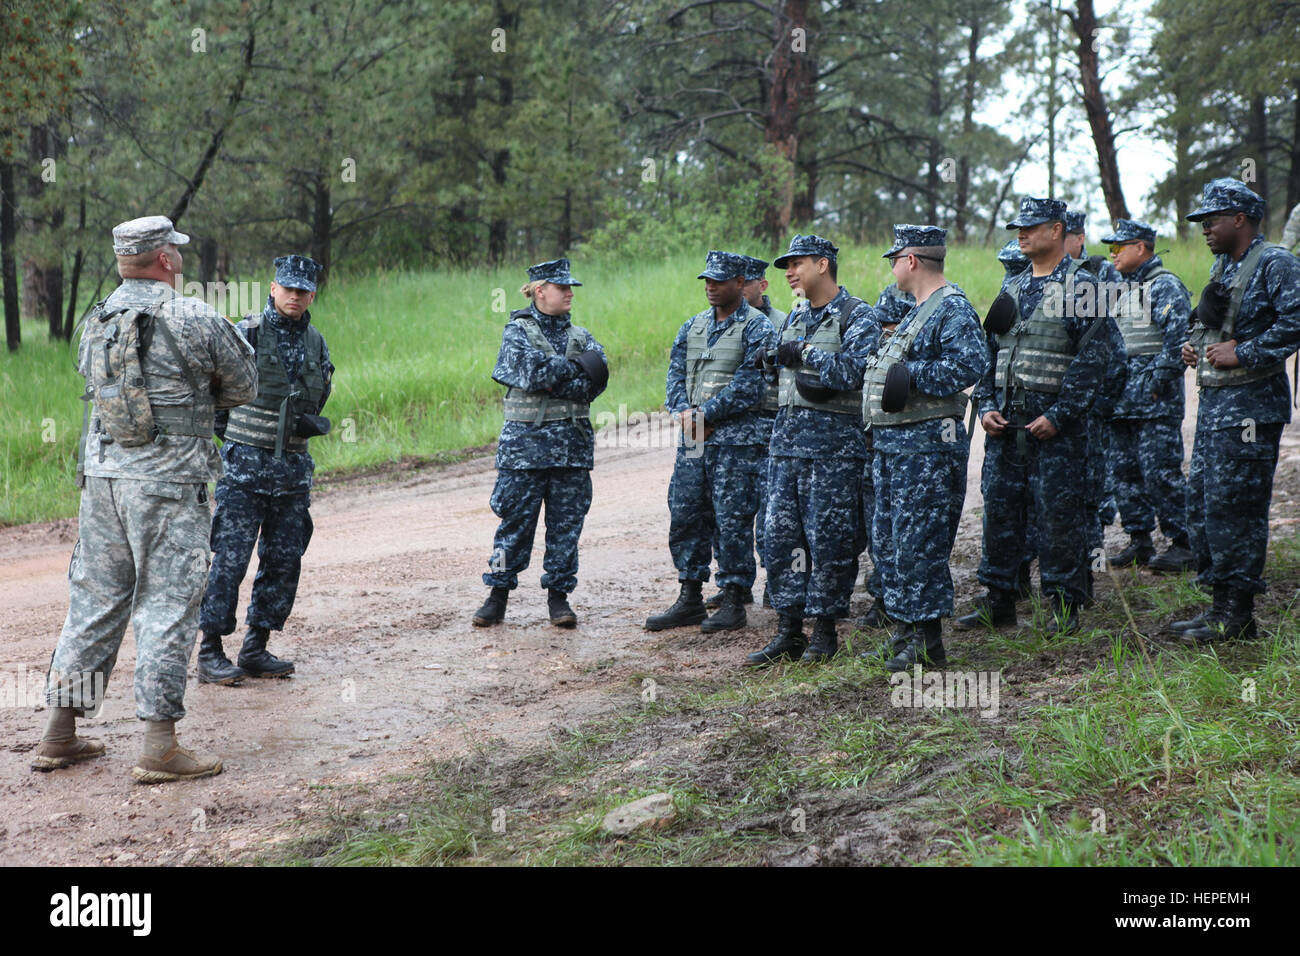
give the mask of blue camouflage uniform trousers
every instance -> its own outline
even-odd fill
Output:
[[[1065,434],[1041,442],[1026,432],[1011,431],[999,436],[986,434],[981,489],[984,502],[984,547],[977,577],[986,587],[1016,591],[1018,569],[1028,550],[1028,527],[1032,519],[1043,594],[1056,592],[1072,603],[1086,602],[1091,568],[1087,560],[1089,527],[1085,515],[1086,482],[1078,480],[1080,464],[1086,462],[1088,434]],[[1025,451],[1023,457],[1017,446],[1017,433],[1025,436]],[[1029,512],[1022,501],[1031,500]]]
[[[228,635],[236,629],[238,593],[249,564],[256,544],[259,566],[255,577],[246,620],[248,627],[281,631],[294,605],[301,571],[301,561],[315,529],[310,514],[310,493],[268,495],[223,480],[217,483],[214,494],[215,507],[210,538],[212,563],[200,615],[200,628],[209,634]]]
[[[871,561],[872,567],[865,583],[866,592],[874,598],[884,599],[884,575],[882,566],[887,557],[876,543],[874,520],[876,504],[874,465],[874,455],[871,445],[871,432],[867,431],[868,456],[864,463],[862,487],[862,509],[863,531],[858,549],[859,557],[864,549]]]
[[[950,553],[955,542],[965,496],[968,449],[963,440],[953,450],[898,453],[876,451],[873,457],[873,475],[877,498],[872,525],[874,546],[886,559],[877,566],[882,573],[883,597],[886,612],[896,620],[912,623],[952,616],[954,603],[954,588],[949,565]]]
[[[863,464],[859,458],[816,459],[787,456],[772,456],[766,531],[770,601],[778,612],[801,617],[846,617],[863,536],[862,496]]]
[[[541,588],[570,594],[576,588],[578,565],[578,543],[592,499],[590,471],[578,466],[531,469],[500,468],[490,501],[491,509],[501,520],[494,537],[490,571],[482,576],[486,586],[515,589],[519,573],[528,567],[541,508],[545,503],[545,550]]]
[[[1104,533],[1102,519],[1102,503],[1106,496],[1107,468],[1104,439],[1106,424],[1100,417],[1090,414],[1087,419],[1088,437],[1088,454],[1086,468],[1086,494],[1084,518],[1088,523],[1088,548],[1090,553],[1103,547]]]
[[[759,466],[759,472],[757,482],[757,508],[754,519],[754,535],[759,564],[763,567],[767,567],[765,547],[765,519],[767,507],[770,465],[770,460],[768,456],[768,448],[764,447],[762,460]],[[768,427],[764,429],[770,440],[771,422],[774,416],[764,415],[763,418]]]
[[[1192,550],[1196,557],[1201,584],[1212,587],[1217,584],[1257,594],[1266,591],[1264,572],[1269,529],[1268,518],[1274,474],[1278,459],[1283,423],[1263,424],[1230,428],[1204,428],[1199,414],[1187,484],[1187,516]]]
[[[1161,418],[1157,419],[1113,420],[1110,426],[1109,458],[1115,485],[1115,496],[1125,532],[1132,534],[1155,531],[1157,520],[1166,537],[1173,539],[1189,534],[1186,516],[1186,484],[1182,471],[1184,447],[1180,418]]]
[[[719,586],[736,585],[750,589],[756,577],[754,531],[762,474],[767,461],[766,449],[757,445],[716,445],[707,443],[702,446],[679,446],[667,497],[670,514],[669,547],[680,581],[708,581],[713,551],[716,546]]]

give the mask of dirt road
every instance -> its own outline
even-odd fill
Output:
[[[643,676],[707,677],[735,670],[742,654],[764,644],[775,621],[772,611],[751,610],[749,629],[712,638],[690,628],[652,636],[640,627],[646,616],[670,602],[677,589],[667,550],[667,494],[673,450],[632,438],[632,447],[598,448],[593,507],[583,534],[579,589],[573,602],[581,623],[573,632],[550,627],[541,589],[541,537],[503,626],[477,630],[468,621],[485,592],[480,580],[496,520],[487,506],[494,475],[491,456],[448,467],[327,483],[314,495],[315,530],[290,628],[273,639],[272,651],[297,662],[297,677],[226,688],[190,683],[181,741],[223,755],[226,772],[208,780],[158,787],[136,786],[129,775],[141,738],[129,687],[135,647],[126,639],[102,714],[82,727],[107,745],[106,757],[59,772],[36,775],[27,766],[44,724],[39,688],[67,607],[66,567],[77,532],[72,520],[0,530],[0,733],[0,864],[175,864],[238,860],[303,832],[292,822],[329,813],[335,784],[364,782],[381,790],[385,777],[496,738],[523,745],[543,740],[550,730],[638,701]],[[981,440],[972,449],[969,494],[954,564],[960,602],[973,595],[979,540]],[[1280,496],[1295,490],[1300,434],[1288,428],[1278,478]]]

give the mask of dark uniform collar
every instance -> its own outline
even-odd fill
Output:
[[[310,322],[310,311],[306,309],[300,319],[291,319],[283,314],[275,307],[273,299],[268,294],[268,300],[263,314],[265,322],[277,330],[296,331],[304,329]]]
[[[1131,277],[1137,281],[1142,281],[1153,271],[1163,265],[1161,258],[1157,255],[1153,255],[1152,257],[1144,262],[1132,273],[1122,274],[1127,277]]]
[[[529,310],[535,319],[541,324],[547,327],[562,329],[567,328],[570,324],[570,313],[567,312],[560,315],[551,315],[540,311],[534,302],[530,302],[529,306]]]

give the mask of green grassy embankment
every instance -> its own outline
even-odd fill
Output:
[[[494,441],[499,431],[501,388],[490,379],[507,313],[525,302],[517,291],[524,278],[523,266],[488,271],[341,275],[322,293],[311,312],[328,341],[337,370],[334,395],[326,410],[337,430],[311,445],[322,476],[413,458],[436,461]],[[25,322],[21,351],[0,354],[0,526],[76,515],[77,493],[72,481],[81,413],[81,380],[74,370],[74,355],[65,343],[51,343],[41,323]],[[574,297],[574,319],[592,330],[611,358],[611,384],[592,412],[643,411],[661,407],[669,345],[682,321],[706,306],[698,274],[703,264],[703,249],[699,255],[634,265],[621,260],[585,262],[575,257],[574,271],[585,284]],[[951,249],[948,272],[982,312],[997,292],[1002,274],[993,249],[971,246]],[[850,247],[841,252],[840,279],[852,292],[871,301],[892,279],[879,247]],[[1200,242],[1181,243],[1165,261],[1196,289],[1210,259]],[[773,301],[787,309],[791,298],[780,269],[768,269]]]

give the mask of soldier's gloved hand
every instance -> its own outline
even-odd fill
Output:
[[[762,371],[767,371],[774,368],[777,360],[777,350],[773,349],[758,349],[752,362],[752,366]]]
[[[1213,281],[1206,285],[1194,313],[1195,321],[1205,328],[1216,329],[1221,329],[1230,303],[1230,298],[1226,288],[1221,282]]]
[[[805,343],[799,340],[782,342],[777,351],[777,356],[780,363],[787,368],[795,368],[802,364],[801,354]]]

